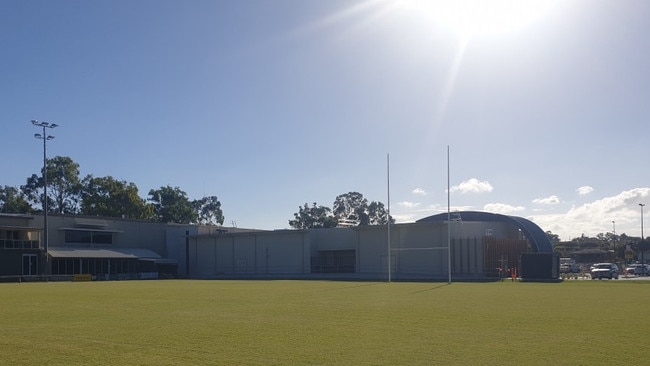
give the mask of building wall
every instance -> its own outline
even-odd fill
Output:
[[[178,275],[196,278],[216,278],[227,275],[255,276],[276,275],[309,275],[312,271],[311,264],[321,258],[342,262],[345,269],[350,269],[357,278],[382,279],[387,278],[389,259],[392,277],[396,279],[444,279],[449,271],[447,246],[448,228],[445,222],[428,222],[391,225],[390,256],[388,246],[388,231],[386,226],[373,226],[346,228],[302,230],[254,231],[243,229],[155,223],[117,219],[56,215],[50,215],[50,247],[74,245],[65,242],[65,232],[60,228],[93,227],[114,232],[112,248],[139,248],[152,250],[165,258],[178,260]],[[500,222],[468,222],[456,221],[449,228],[451,239],[451,273],[457,276],[481,276],[486,274],[486,238],[492,237],[511,240],[525,240],[513,225]],[[0,217],[0,224],[7,224],[9,219],[18,226],[42,227],[42,215],[19,219]],[[501,259],[501,252],[491,253]],[[350,260],[354,262],[354,266],[349,265]]]
[[[178,261],[177,262],[177,275],[182,277],[189,276],[188,269],[188,262],[189,258],[187,254],[187,250],[186,239],[188,235],[198,235],[200,226],[190,225],[169,224],[166,228],[165,238],[166,246],[166,258]]]
[[[232,234],[192,235],[189,240],[190,270],[190,276],[197,278],[214,278],[224,275],[301,274],[310,273],[310,246],[308,233],[303,231],[275,231]]]
[[[190,237],[190,277],[211,278],[230,275],[254,275],[311,274],[311,262],[318,262],[318,257],[333,251],[348,253],[354,252],[355,267],[352,277],[374,279],[386,279],[388,272],[388,234],[386,225],[349,228],[317,229],[304,231],[294,230],[239,234],[197,235]],[[435,222],[391,225],[391,276],[396,279],[443,279],[448,277],[447,227],[445,223]],[[484,236],[487,226],[482,223],[466,223],[452,230],[452,274],[471,277],[482,276],[484,272]],[[494,227],[490,230],[500,230],[504,228]]]
[[[105,230],[112,231],[113,241],[112,245],[97,245],[98,247],[115,248],[139,248],[152,250],[163,257],[167,257],[167,245],[166,240],[167,224],[152,222],[110,218],[66,215],[48,215],[48,219],[49,247],[84,246],[88,244],[74,244],[66,243],[65,238],[65,231],[61,228],[82,228],[95,229],[99,231]],[[34,216],[34,225],[41,228],[43,224],[43,216]]]
[[[34,275],[43,274],[45,259],[41,247],[41,228],[34,224],[34,217],[30,215],[0,214],[0,276]]]

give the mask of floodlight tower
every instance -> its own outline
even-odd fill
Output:
[[[47,189],[48,185],[47,176],[47,141],[54,139],[54,136],[46,134],[46,128],[52,129],[58,126],[58,124],[35,120],[30,121],[34,126],[42,128],[42,133],[33,134],[35,138],[43,140],[43,181],[44,185],[43,206],[44,219],[43,238],[43,248],[45,255],[45,274],[49,274],[48,243],[48,204]]]

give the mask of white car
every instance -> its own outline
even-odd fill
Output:
[[[591,273],[591,278],[595,280],[596,279],[601,279],[605,278],[612,279],[618,279],[619,275],[619,271],[617,265],[613,263],[597,263],[592,266]]]
[[[645,275],[650,274],[650,265],[646,264],[631,264],[626,267],[626,271],[628,274],[639,275]]]

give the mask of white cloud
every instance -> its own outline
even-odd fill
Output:
[[[555,195],[554,195],[544,198],[537,198],[532,201],[532,202],[536,204],[553,205],[560,203],[559,197]]]
[[[421,217],[417,215],[414,213],[409,213],[395,214],[391,213],[391,217],[395,219],[396,223],[411,223],[421,218]]]
[[[510,214],[523,211],[526,209],[522,206],[514,206],[506,204],[500,203],[491,203],[484,205],[483,210],[488,212],[504,214]]]
[[[427,192],[423,189],[419,188],[415,188],[411,193],[419,195],[427,195]]]
[[[407,208],[414,208],[420,206],[420,203],[418,202],[403,201],[397,203],[398,205],[399,206]]]
[[[583,187],[579,187],[576,191],[577,191],[579,195],[586,195],[594,191],[594,188],[590,186],[581,186]]]
[[[463,194],[468,193],[476,193],[491,192],[493,189],[492,185],[487,181],[480,181],[476,178],[472,178],[468,180],[460,183],[459,185],[451,187],[451,192],[459,192]]]
[[[647,201],[650,196],[650,188],[635,188],[621,193],[615,196],[608,197],[578,206],[573,206],[565,213],[560,213],[537,215],[529,217],[545,231],[551,231],[560,236],[562,240],[570,240],[584,234],[588,236],[594,236],[600,233],[612,232],[615,224],[617,234],[625,233],[629,236],[640,236],[640,221],[641,210],[638,204]]]

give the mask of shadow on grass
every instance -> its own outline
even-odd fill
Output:
[[[371,286],[375,286],[379,284],[380,283],[373,282],[371,283],[365,283],[359,284],[352,286],[347,286],[329,289],[327,290],[322,290],[323,292],[330,291],[335,291],[349,289],[364,287]]]
[[[443,283],[445,284],[440,284],[436,286],[429,288],[413,292],[412,294],[416,294],[426,292],[431,291],[445,287],[451,285],[450,283]]]

